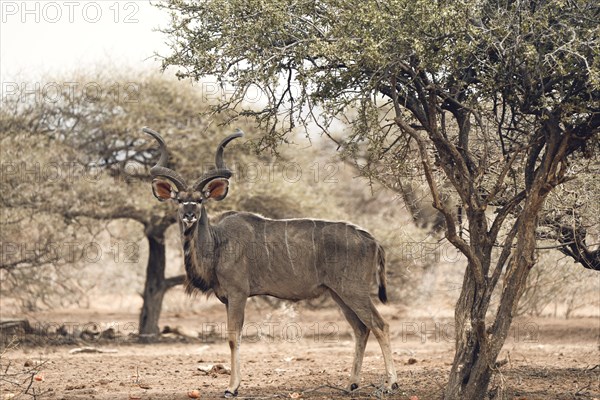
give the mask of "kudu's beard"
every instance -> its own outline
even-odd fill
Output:
[[[192,227],[198,221],[198,217],[194,217],[190,219],[186,218],[182,218],[181,220],[183,224],[186,229]]]

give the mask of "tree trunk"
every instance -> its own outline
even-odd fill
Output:
[[[506,340],[518,302],[523,292],[528,274],[534,264],[536,212],[523,211],[518,223],[517,244],[505,272],[502,292],[499,305],[493,320],[487,327],[485,319],[489,309],[489,297],[484,295],[494,290],[490,279],[486,279],[484,286],[480,289],[471,273],[471,268],[467,268],[461,293],[455,309],[456,339],[455,355],[444,397],[446,399],[483,399],[488,397],[488,387],[496,366],[497,358]]]
[[[144,289],[142,296],[143,302],[139,322],[139,329],[140,341],[150,341],[160,333],[159,324],[158,324],[162,308],[162,304],[165,293],[172,287],[183,284],[185,280],[185,276],[181,275],[169,278],[165,278],[166,260],[166,252],[164,240],[164,233],[169,225],[165,224],[158,229],[145,233],[149,244],[149,254],[146,271],[146,277]]]
[[[144,337],[147,338],[159,335],[159,319],[162,307],[162,302],[167,289],[168,289],[164,283],[165,279],[166,257],[165,250],[164,233],[147,234],[147,238],[149,246],[149,254],[146,271],[146,279],[143,294],[143,304],[139,321],[139,330],[140,338]]]

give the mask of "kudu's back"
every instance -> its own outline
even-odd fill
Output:
[[[364,229],[345,222],[336,222],[313,219],[291,219],[277,220],[266,218],[256,214],[241,212],[230,212],[221,217],[214,228],[222,248],[216,274],[227,277],[233,268],[248,278],[249,295],[270,295],[287,300],[300,300],[319,296],[328,288],[335,291],[369,293],[374,279],[378,281],[381,301],[386,301],[385,279],[381,279],[385,271],[384,251],[374,237]]]

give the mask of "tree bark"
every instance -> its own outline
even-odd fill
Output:
[[[535,263],[534,257],[536,241],[535,230],[543,199],[533,195],[534,199],[528,199],[524,205],[524,209],[517,222],[516,246],[513,250],[511,259],[505,271],[502,291],[498,308],[491,323],[486,326],[485,317],[489,310],[490,302],[486,293],[491,293],[495,288],[496,282],[486,277],[483,287],[478,287],[476,281],[470,272],[470,267],[466,269],[462,290],[455,309],[456,337],[456,346],[455,355],[444,397],[446,399],[480,399],[488,397],[488,389],[493,373],[496,368],[497,358],[506,340],[520,298],[523,292],[528,274]]]
[[[167,291],[174,286],[183,284],[184,280],[184,276],[182,275],[170,278],[165,278],[166,260],[166,253],[164,237],[164,230],[145,234],[149,244],[149,256],[146,271],[146,279],[143,294],[143,304],[140,315],[139,324],[140,341],[148,341],[155,337],[160,333],[159,322],[164,296]]]
[[[162,303],[166,289],[164,284],[166,263],[166,255],[164,239],[164,232],[146,235],[149,246],[149,254],[146,271],[146,279],[143,294],[143,304],[139,321],[139,331],[140,337],[157,336],[160,332],[158,323],[162,307]]]

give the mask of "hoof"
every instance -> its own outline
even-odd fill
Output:
[[[354,390],[358,389],[358,384],[354,383],[353,382],[350,386],[350,391],[354,391]]]
[[[391,389],[393,390],[397,390],[399,387],[398,382],[397,384],[396,382],[392,384]]]
[[[226,390],[224,394],[224,397],[227,398],[232,398],[237,396],[238,395],[238,391],[236,390],[232,393],[231,391],[227,390]]]

